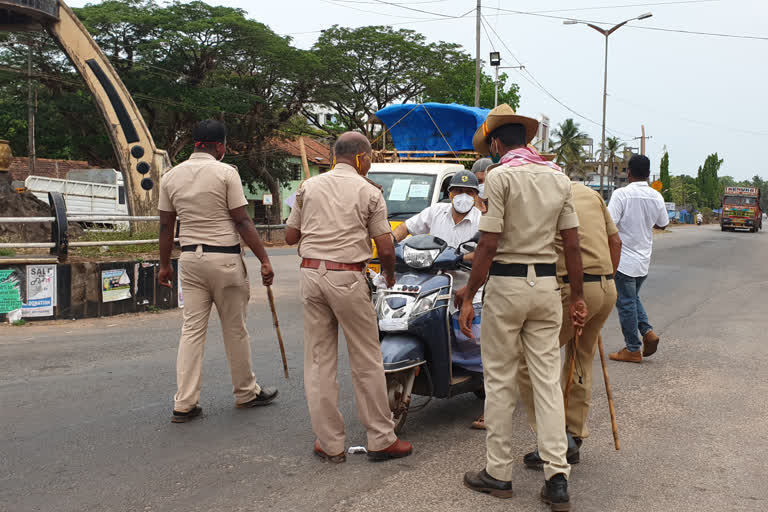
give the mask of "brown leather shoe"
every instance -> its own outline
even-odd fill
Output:
[[[484,415],[481,415],[481,416],[471,423],[471,428],[474,429],[485,430],[486,428],[484,421]]]
[[[643,351],[642,353],[643,357],[647,357],[653,355],[657,350],[658,345],[660,340],[659,336],[655,334],[655,332],[651,330],[646,333],[643,337]]]
[[[323,451],[320,446],[318,441],[315,441],[313,451],[315,455],[319,457],[325,461],[330,462],[336,464],[344,463],[346,460],[346,456],[343,450],[339,455],[330,455]]]
[[[400,458],[405,457],[411,454],[413,449],[411,443],[398,439],[393,444],[384,450],[376,451],[368,451],[367,456],[370,461],[379,461],[388,460],[394,458]]]
[[[614,361],[629,362],[638,363],[642,362],[642,355],[640,351],[631,352],[624,348],[617,352],[609,354],[609,358]]]

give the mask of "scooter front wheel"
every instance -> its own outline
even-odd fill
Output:
[[[411,400],[411,394],[418,367],[415,367],[402,371],[386,373],[386,380],[389,406],[393,416],[393,420],[395,424],[394,430],[398,435],[402,430],[406,420]]]

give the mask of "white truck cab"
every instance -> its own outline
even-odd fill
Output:
[[[448,199],[448,186],[452,177],[458,172],[465,169],[463,165],[455,163],[410,162],[400,163],[373,163],[367,177],[382,186],[391,226],[394,228],[407,219],[434,204]]]

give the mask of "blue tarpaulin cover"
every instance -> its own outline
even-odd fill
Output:
[[[489,109],[471,107],[458,104],[426,103],[424,104],[406,104],[392,105],[377,112],[376,117],[381,120],[390,131],[395,148],[400,151],[450,151],[473,150],[472,138],[476,130],[486,119]]]

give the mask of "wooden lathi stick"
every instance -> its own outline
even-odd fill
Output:
[[[283,341],[280,329],[277,315],[275,305],[274,298],[271,286],[267,286],[267,290],[268,298],[272,314],[273,319],[273,323],[277,334],[282,360],[284,371],[285,378],[288,379],[289,377],[288,368],[285,350]]]
[[[569,397],[572,386],[572,382],[575,369],[575,351],[578,344],[579,336],[580,335],[576,334],[569,343],[570,357],[569,371],[568,372],[565,390],[564,393],[564,411],[567,413]]]
[[[620,450],[620,443],[618,435],[618,430],[616,420],[614,405],[611,388],[609,382],[609,378],[607,372],[603,345],[601,335],[598,335],[598,345],[605,386],[608,402],[615,448],[616,450]]]

